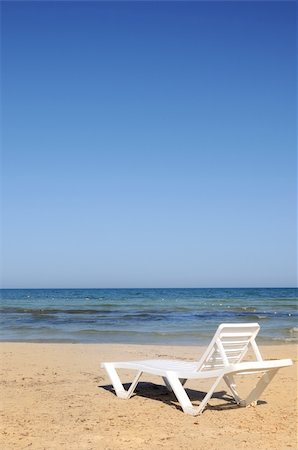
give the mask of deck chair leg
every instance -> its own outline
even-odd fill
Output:
[[[134,391],[138,383],[140,377],[142,373],[143,372],[139,371],[127,391],[124,388],[121,382],[116,370],[113,366],[113,365],[106,363],[105,366],[107,372],[109,376],[113,386],[115,390],[116,395],[121,398],[126,399],[130,398]]]
[[[278,368],[265,372],[258,382],[255,387],[250,393],[247,397],[246,399],[241,401],[240,404],[242,406],[256,405],[257,401],[268,385],[272,380],[276,374],[279,368]]]
[[[170,393],[171,391],[172,393],[172,389],[170,383],[169,383],[167,378],[166,377],[162,377],[163,381],[164,381],[165,385]]]
[[[230,390],[234,399],[235,399],[236,403],[239,404],[241,403],[241,399],[236,389],[236,384],[233,375],[225,375],[224,378],[225,383],[226,383]]]
[[[202,413],[208,401],[211,397],[216,387],[222,378],[222,375],[217,378],[206,395],[203,400],[198,407],[194,407],[191,402],[182,385],[178,377],[172,372],[167,372],[167,379],[182,408],[185,413],[193,416],[198,415]]]
[[[187,414],[194,415],[196,415],[196,408],[194,408],[188,396],[185,391],[179,378],[172,372],[167,372],[167,376],[165,378],[164,376],[166,385],[169,385],[171,389],[174,393],[178,400],[181,406],[183,411]],[[182,379],[185,383],[186,380]]]
[[[215,380],[215,381],[206,395],[202,401],[197,409],[197,414],[201,414],[203,411],[209,400],[212,396],[214,392],[215,389],[221,380],[222,379],[222,375]]]
[[[169,383],[167,378],[166,377],[162,377],[163,380],[168,390],[168,391],[172,392],[173,391]],[[181,379],[183,378],[179,379],[182,385],[183,386],[184,386],[187,380],[186,378]]]

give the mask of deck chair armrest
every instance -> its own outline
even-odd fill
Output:
[[[290,359],[282,359],[278,360],[267,360],[252,362],[244,362],[236,364],[232,364],[225,368],[225,374],[248,373],[254,372],[265,371],[269,370],[276,369],[293,365],[293,361]]]

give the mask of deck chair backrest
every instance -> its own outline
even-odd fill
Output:
[[[244,357],[247,352],[250,344],[251,345],[258,361],[262,359],[261,355],[255,342],[255,338],[260,328],[260,326],[256,323],[240,323],[238,324],[221,324],[218,328],[210,344],[198,363],[198,370],[203,371],[219,369],[228,365],[239,363]]]

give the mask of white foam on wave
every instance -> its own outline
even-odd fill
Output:
[[[289,330],[290,334],[296,335],[297,334],[298,336],[298,327],[294,327]]]

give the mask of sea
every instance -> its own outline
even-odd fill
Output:
[[[221,289],[217,288],[177,289],[171,289],[1,289],[0,341],[36,342],[105,343],[162,344],[171,345],[197,345],[206,344],[210,339],[220,323],[259,323],[261,327],[258,340],[264,343],[298,342],[298,301],[298,289],[292,288]]]

